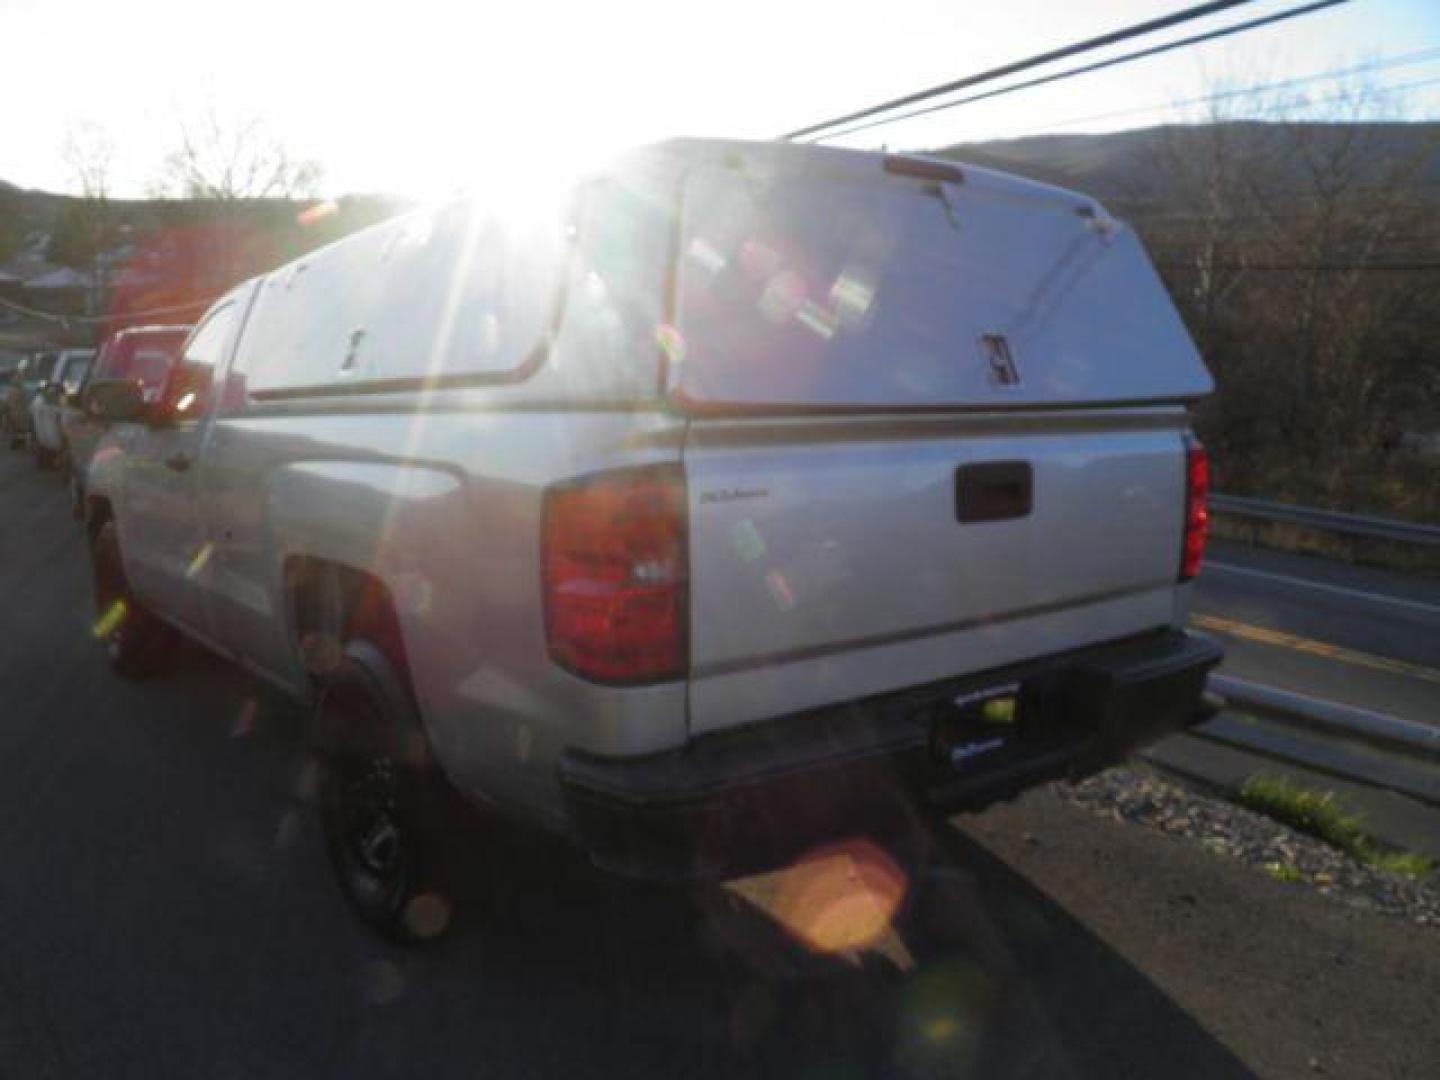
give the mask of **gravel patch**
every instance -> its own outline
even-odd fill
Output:
[[[1236,858],[1296,887],[1311,888],[1355,908],[1407,919],[1419,925],[1440,929],[1440,890],[1433,876],[1420,881],[1370,867],[1319,840],[1242,807],[1127,768],[1114,768],[1077,784],[1058,784],[1062,798],[1115,821],[1137,823],[1194,843],[1219,856]]]

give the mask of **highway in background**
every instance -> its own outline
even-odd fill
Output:
[[[1223,672],[1250,681],[1440,727],[1440,581],[1413,577],[1311,557],[1248,547],[1234,542],[1215,541],[1210,548],[1192,608],[1192,625],[1221,639],[1228,653]]]

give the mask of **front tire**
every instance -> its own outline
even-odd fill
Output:
[[[148,610],[135,597],[125,576],[118,534],[114,520],[105,520],[96,532],[92,547],[92,574],[96,620],[94,632],[104,643],[112,669],[129,678],[141,678],[158,673],[171,658],[178,645],[178,637],[174,630]]]
[[[434,763],[417,712],[397,672],[380,649],[362,640],[347,644],[336,666],[327,674],[316,709],[315,728],[323,753],[319,802],[327,849],[342,893],[364,922],[391,940],[406,943],[438,938],[449,926],[452,909],[443,850],[445,835],[454,823],[449,790]]]

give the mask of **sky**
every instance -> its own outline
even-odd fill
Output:
[[[212,114],[228,127],[254,121],[294,154],[320,163],[323,194],[376,190],[428,199],[465,186],[503,155],[509,163],[553,171],[581,166],[627,146],[675,135],[768,138],[798,126],[1191,5],[1198,0],[892,0],[877,4],[841,0],[716,0],[712,3],[520,0],[443,3],[436,0],[258,0],[222,5],[190,0],[0,0],[5,102],[0,117],[0,179],[26,187],[75,192],[78,182],[63,150],[70,132],[102,132],[114,148],[108,185],[114,195],[145,195],[184,126]],[[1436,50],[1371,76],[1380,86],[1421,83],[1387,101],[1391,115],[1440,119],[1440,0],[1353,0],[1345,5],[1288,23],[1090,76],[867,132],[842,144],[916,149],[1048,131],[1114,130],[1178,118],[1174,103],[1233,86],[1270,83]],[[1259,0],[1193,27],[1143,40],[1147,44],[1292,7],[1300,0]],[[1338,84],[1320,80],[1303,87],[1323,103]]]

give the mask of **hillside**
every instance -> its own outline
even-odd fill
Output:
[[[1304,140],[1310,154],[1330,154],[1343,145],[1361,144],[1375,177],[1392,176],[1402,162],[1417,161],[1414,183],[1440,190],[1440,122],[1286,123],[1237,121],[1214,124],[1168,125],[1105,133],[1050,134],[1011,139],[957,144],[928,151],[936,155],[1024,175],[1044,182],[1078,188],[1103,199],[1164,199],[1166,195],[1155,163],[1163,155],[1212,148],[1223,140],[1235,157],[1253,161],[1258,154],[1290,160],[1289,168],[1300,168],[1293,151],[1297,140]],[[77,201],[69,197],[19,188],[0,178],[0,216],[18,217],[25,228],[47,228],[66,205]],[[151,200],[112,200],[111,207],[121,218],[140,222],[177,213],[175,203]]]
[[[1292,173],[1286,186],[1303,187],[1303,155],[1293,152],[1302,142],[1308,155],[1324,156],[1361,147],[1365,170],[1376,180],[1393,176],[1408,163],[1414,163],[1413,185],[1440,190],[1440,122],[1396,123],[1304,124],[1237,121],[1217,124],[1169,125],[1109,133],[1041,135],[1017,139],[958,144],[932,151],[939,156],[1017,173],[1044,182],[1077,188],[1104,200],[1165,201],[1167,195],[1157,163],[1164,155],[1209,153],[1216,145],[1226,145],[1235,159],[1250,161],[1263,158]]]

